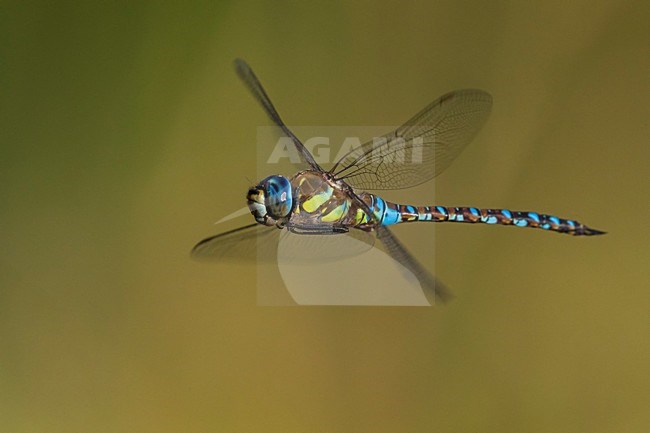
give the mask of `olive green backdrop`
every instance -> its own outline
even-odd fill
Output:
[[[650,8],[646,2],[324,2],[196,2],[3,2],[0,27],[0,432],[641,432],[650,429],[650,397],[648,171],[650,128]],[[405,120],[438,95],[455,88],[476,87],[488,90],[496,99],[492,117],[479,137],[435,184],[438,203],[534,210],[575,218],[610,233],[603,237],[577,238],[534,230],[449,224],[434,225],[414,225],[394,230],[420,259],[431,264],[434,250],[436,271],[458,296],[450,306],[433,308],[257,307],[256,272],[252,266],[195,263],[187,254],[196,241],[215,232],[212,222],[244,205],[244,193],[255,176],[256,128],[269,122],[231,70],[233,57],[245,57],[259,74],[287,122],[296,125],[393,125]],[[387,198],[429,203],[431,184],[388,194]]]

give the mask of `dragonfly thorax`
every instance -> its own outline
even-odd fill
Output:
[[[286,177],[279,175],[273,175],[262,180],[257,186],[250,188],[247,195],[248,207],[258,223],[269,226],[279,225],[288,218],[292,211],[293,207],[293,196],[291,183]]]
[[[363,218],[364,212],[357,204],[353,202],[349,193],[349,187],[344,183],[339,181],[328,174],[311,170],[307,170],[298,173],[291,178],[294,189],[293,201],[294,205],[291,217],[291,226],[309,228],[306,230],[330,230],[335,227],[355,227]],[[365,193],[359,193],[362,200]]]

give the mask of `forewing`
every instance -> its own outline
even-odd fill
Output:
[[[302,159],[314,170],[323,171],[321,167],[316,162],[313,157],[301,142],[285,124],[280,117],[278,113],[260,82],[248,64],[243,59],[236,59],[234,63],[237,74],[264,109],[271,120],[282,130],[283,134],[290,138],[295,146]]]
[[[317,228],[307,227],[299,227],[301,233],[291,232],[286,229],[280,230],[274,227],[268,227],[255,223],[204,239],[193,248],[191,254],[194,259],[225,262],[232,261],[252,262],[257,261],[265,262],[279,260],[292,263],[308,264],[317,261],[334,261],[361,254],[373,247],[375,238],[370,233],[355,229],[345,233],[336,232],[333,227],[322,225]]]
[[[339,178],[344,180],[356,188],[376,190],[408,188],[425,182],[442,173],[472,140],[489,116],[492,104],[492,97],[482,90],[468,89],[454,91],[444,95],[429,105],[398,129],[382,137],[370,141],[351,151],[340,159],[331,171]]]
[[[264,226],[257,223],[254,223],[207,238],[199,242],[191,251],[191,256],[196,259],[220,261],[245,261],[268,260],[275,260],[280,231],[276,228]]]

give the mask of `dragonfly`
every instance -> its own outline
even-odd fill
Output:
[[[490,93],[476,89],[455,90],[439,97],[394,131],[352,149],[327,170],[320,166],[298,137],[286,126],[251,67],[244,60],[238,59],[234,62],[236,72],[271,120],[291,142],[300,158],[301,170],[290,177],[277,174],[266,177],[247,191],[247,206],[256,222],[201,240],[192,250],[192,256],[224,258],[237,250],[237,245],[279,230],[296,235],[309,235],[326,243],[333,236],[373,237],[367,244],[372,245],[376,237],[383,245],[386,253],[413,274],[425,292],[433,295],[435,300],[446,302],[452,297],[450,291],[427,270],[396,237],[390,227],[397,224],[416,222],[459,222],[534,228],[577,236],[601,235],[606,232],[590,228],[580,222],[538,212],[492,208],[454,207],[438,205],[418,206],[391,202],[367,190],[391,190],[413,187],[429,181],[442,173],[474,138],[488,118],[493,103]]]

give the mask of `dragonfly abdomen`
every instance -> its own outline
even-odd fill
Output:
[[[526,211],[513,211],[506,209],[483,209],[472,207],[419,206],[406,205],[384,202],[385,210],[382,210],[383,217],[381,223],[386,226],[399,223],[425,221],[438,222],[451,222],[480,223],[494,225],[511,225],[519,227],[530,227],[574,235],[594,235],[603,234],[604,232],[590,228],[575,220],[564,219],[550,215]],[[377,198],[376,204],[380,204],[382,200]]]

